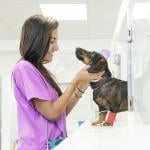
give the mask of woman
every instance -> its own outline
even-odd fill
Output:
[[[78,101],[87,88],[89,83],[101,79],[101,73],[97,74],[91,74],[87,72],[87,67],[83,68],[77,73],[63,93],[54,79],[52,74],[45,68],[43,64],[47,63],[52,61],[53,55],[55,51],[59,49],[57,44],[58,34],[57,30],[58,26],[58,22],[54,19],[50,18],[46,18],[41,15],[34,15],[27,19],[24,24],[22,28],[20,44],[20,53],[22,58],[15,66],[12,75],[13,84],[14,92],[16,99],[17,103],[18,123],[18,133],[19,137],[18,150],[43,150],[52,148],[63,139],[66,137],[66,117]]]

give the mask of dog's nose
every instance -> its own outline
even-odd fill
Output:
[[[76,54],[80,49],[78,46],[76,49]]]
[[[76,50],[81,49],[80,47],[76,47]]]
[[[82,49],[78,47],[76,49],[76,54],[81,55],[82,55]]]
[[[77,47],[75,51],[76,55],[80,55],[80,49],[78,48]]]

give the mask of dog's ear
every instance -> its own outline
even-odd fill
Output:
[[[108,67],[108,63],[106,69],[105,67],[105,72],[103,76],[106,76],[111,77],[112,75]]]
[[[91,64],[90,68],[88,70],[89,73],[97,73],[103,71],[104,67],[103,69],[99,62],[95,63],[97,64]]]
[[[102,76],[102,77],[106,76],[111,77],[112,75],[109,69],[107,63],[105,67],[105,65],[103,66],[100,65],[100,63],[95,64],[97,65],[91,65],[89,69],[88,70],[89,73],[96,73],[100,72],[105,71],[103,75]]]
[[[103,56],[96,52],[92,52],[92,58],[91,56],[92,61],[91,65],[88,71],[91,73],[97,73],[105,70],[105,66],[107,63],[107,62]]]
[[[111,73],[108,67],[108,64],[106,59],[104,58],[106,57],[104,57],[100,54],[96,52],[93,52],[92,57],[92,63],[89,69],[88,68],[88,72],[92,73],[96,73],[104,71],[106,72],[102,75],[104,76],[108,76],[111,77]]]

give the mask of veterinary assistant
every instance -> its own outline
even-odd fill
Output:
[[[101,79],[101,73],[93,74],[87,73],[87,67],[82,68],[74,77],[64,92],[63,94],[55,79],[53,74],[43,65],[52,61],[54,53],[59,50],[57,42],[58,38],[58,21],[52,18],[47,18],[41,15],[35,15],[28,18],[23,25],[21,33],[20,46],[20,52],[21,58],[14,67],[12,74],[12,79],[14,92],[17,103],[18,129],[19,142],[18,143],[18,150],[39,150],[52,149],[56,145],[62,141],[67,135],[66,130],[66,117],[78,101],[87,88],[89,83]]]

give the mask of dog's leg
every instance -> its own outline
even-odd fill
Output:
[[[110,112],[109,112],[106,120],[103,124],[103,126],[113,126],[114,120],[115,122],[116,114],[118,113]]]
[[[95,121],[90,124],[92,125],[98,125],[102,124],[105,120],[105,118],[107,114],[106,110],[105,112],[101,112],[100,111],[98,120]]]

